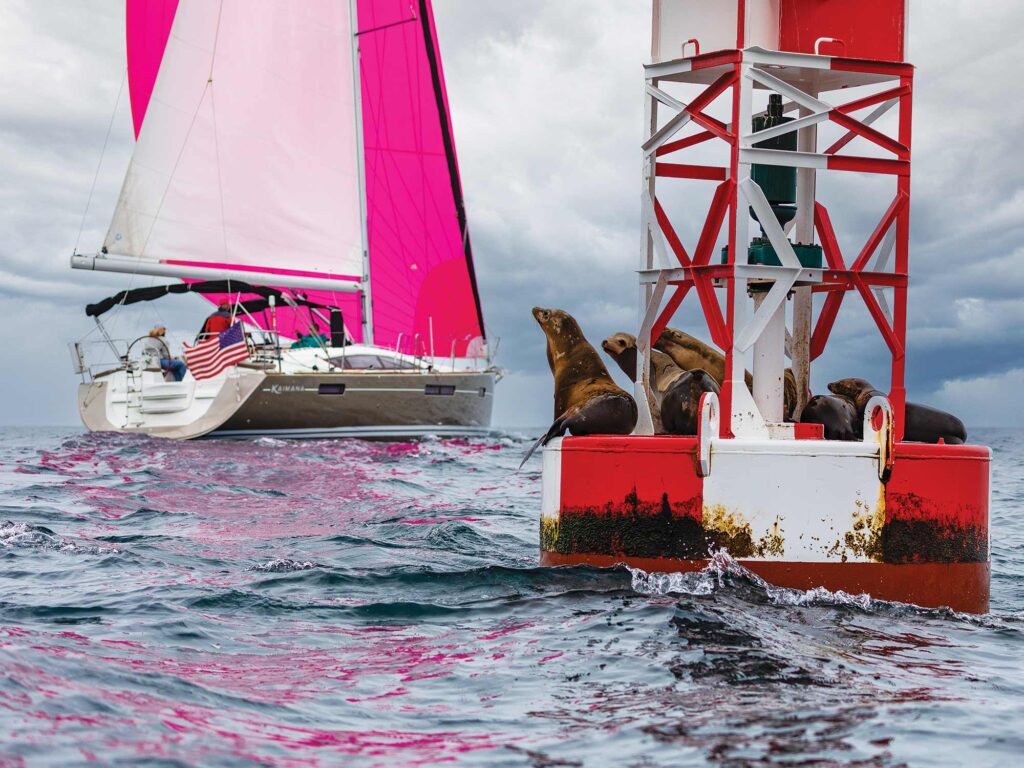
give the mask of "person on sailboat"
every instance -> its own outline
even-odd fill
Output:
[[[232,324],[230,303],[226,301],[221,301],[218,305],[218,309],[206,318],[196,340],[199,341],[221,333],[230,328]]]
[[[183,380],[187,369],[186,363],[179,359],[170,357],[170,351],[165,339],[166,329],[162,326],[157,326],[149,331],[148,336],[143,345],[143,354],[158,362],[160,369],[166,373],[173,375],[175,381],[179,382]]]

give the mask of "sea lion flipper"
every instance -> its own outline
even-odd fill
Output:
[[[545,434],[540,437],[533,443],[524,456],[520,464],[518,469],[521,469],[537,449],[542,446],[547,444],[552,438],[564,435],[568,428],[567,420],[579,409],[573,408],[563,414],[554,421]]]

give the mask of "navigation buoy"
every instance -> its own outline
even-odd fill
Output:
[[[971,445],[906,441],[905,376],[913,67],[904,61],[907,32],[906,0],[865,0],[856,4],[798,0],[776,3],[765,0],[655,0],[652,62],[645,67],[646,137],[643,148],[642,248],[639,271],[642,321],[637,336],[635,396],[640,416],[633,435],[555,438],[544,448],[542,461],[541,560],[547,565],[627,563],[648,571],[688,571],[702,569],[716,550],[724,550],[774,585],[804,589],[818,587],[970,612],[986,612],[989,598],[989,448]],[[852,291],[864,301],[892,359],[888,394],[871,396],[853,440],[826,440],[823,425],[787,422],[783,394],[787,355],[791,360],[800,414],[810,395],[810,364],[823,353],[845,296]],[[712,341],[726,356],[721,394],[702,394],[697,436],[654,435],[649,351],[686,297],[697,297]],[[817,174],[836,171],[889,178],[896,188],[881,218],[853,252],[840,248],[825,201],[817,200]],[[688,249],[670,197],[659,192],[681,179],[716,183],[703,225]],[[706,164],[714,144],[724,149],[725,165]],[[817,130],[827,124],[839,129],[839,139],[826,142]],[[825,297],[816,314],[811,298],[815,292]],[[721,264],[713,258],[721,239],[725,244]],[[752,218],[763,231],[751,241]],[[748,366],[753,374],[752,391],[743,377]],[[878,119],[891,112],[889,133]]]

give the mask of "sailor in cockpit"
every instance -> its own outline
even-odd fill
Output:
[[[143,343],[143,357],[154,363],[158,363],[161,370],[172,375],[178,383],[184,379],[187,369],[186,362],[172,357],[165,338],[166,328],[162,326],[158,326],[150,330],[147,337]]]

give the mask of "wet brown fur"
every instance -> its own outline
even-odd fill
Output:
[[[814,423],[823,425],[823,437],[828,440],[841,440],[852,441],[861,439],[861,428],[862,420],[858,415],[857,406],[852,400],[844,395],[817,395],[810,398],[799,418],[800,423]]]
[[[558,418],[571,408],[599,395],[614,394],[629,398],[629,394],[615,384],[595,349],[586,339],[576,320],[563,310],[534,308],[532,312],[546,335],[548,361],[555,380],[554,418]]]
[[[670,355],[679,367],[685,370],[703,369],[717,381],[720,386],[724,386],[725,376],[725,356],[705,343],[684,332],[669,327],[664,329],[654,347]],[[797,402],[797,387],[795,377],[791,369],[787,368],[784,372],[784,419],[793,420]],[[750,372],[745,371],[745,379],[748,389],[752,390],[753,380]]]
[[[711,375],[699,368],[689,371],[682,369],[671,356],[659,349],[651,349],[651,390],[655,400],[651,408],[656,434],[675,434],[686,435],[695,434],[701,394],[706,391],[720,392],[720,387]],[[619,332],[608,337],[602,343],[602,348],[621,367],[631,380],[635,380],[637,350],[635,336],[624,332]]]
[[[720,386],[706,371],[699,369],[683,371],[673,364],[679,374],[671,377],[671,381],[663,392],[661,407],[661,420],[667,433],[678,435],[697,435],[700,417],[700,403],[704,392],[720,393]]]
[[[616,363],[631,380],[635,382],[636,374],[636,361],[637,355],[636,338],[631,334],[624,332],[619,332],[607,337],[602,343],[602,348]]]
[[[941,439],[950,444],[958,444],[966,441],[966,430],[961,420],[951,414],[929,406],[906,402],[905,406],[904,441],[934,443]],[[827,386],[831,392],[852,401],[857,411],[858,427],[858,435],[862,429],[863,419],[867,404],[874,395],[888,397],[865,379],[857,378],[846,378],[831,383]]]
[[[857,409],[858,416],[862,418],[868,401],[874,396],[886,396],[883,392],[874,388],[867,380],[859,378],[845,378],[828,384],[828,389],[834,394],[845,398],[853,402]]]

